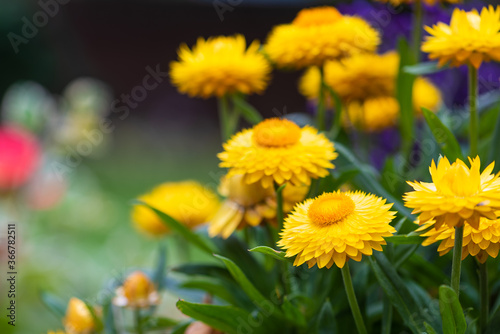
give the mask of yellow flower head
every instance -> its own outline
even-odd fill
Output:
[[[413,101],[414,109],[418,116],[422,114],[422,107],[434,112],[438,111],[442,103],[441,91],[428,80],[422,77],[417,77],[414,82],[413,89]]]
[[[222,204],[217,214],[212,219],[208,231],[211,237],[219,235],[224,238],[228,238],[236,229],[241,229],[247,226],[256,226],[260,224],[264,221],[274,221],[276,217],[276,208],[275,191],[271,188],[265,188],[258,182],[247,184],[244,180],[243,175],[234,175],[230,177],[226,176],[222,178],[219,192],[227,198]],[[283,209],[285,213],[289,212],[296,203],[304,199],[308,191],[308,187],[304,186],[299,186],[287,185],[283,190]]]
[[[370,98],[363,101],[355,101],[348,103],[346,107],[347,115],[344,114],[344,124],[348,124],[367,132],[376,132],[395,126],[397,123],[399,116],[400,107],[398,102],[394,97],[380,97]]]
[[[241,34],[230,37],[219,36],[207,39],[199,38],[196,45],[191,49],[185,44],[181,45],[179,51],[179,61],[170,63],[170,74],[172,82],[178,88],[181,93],[185,93],[191,96],[206,98],[214,96],[221,97],[226,94],[239,93],[247,94],[262,93],[265,89],[269,80],[271,67],[264,55],[259,52],[259,43],[255,40],[247,49],[245,39]]]
[[[438,59],[440,67],[449,62],[451,66],[459,66],[465,64],[470,64],[479,69],[482,62],[491,60],[500,61],[500,7],[494,9],[492,5],[487,8],[483,8],[480,14],[475,9],[469,12],[456,8],[452,15],[450,25],[440,22],[432,27],[424,27],[429,34],[422,45],[422,51],[429,53],[430,59]]]
[[[445,223],[450,227],[460,226],[465,222],[469,223],[474,229],[479,229],[480,216],[490,219],[498,219],[495,211],[500,210],[500,180],[499,175],[491,174],[495,163],[491,164],[480,174],[480,160],[478,156],[474,159],[469,158],[470,168],[462,161],[458,159],[451,165],[446,157],[440,159],[437,166],[433,160],[430,169],[432,183],[422,182],[408,182],[415,190],[404,195],[405,206],[414,209],[412,213],[419,213],[419,220],[421,224],[434,219],[437,230]]]
[[[296,256],[294,265],[299,266],[306,262],[310,268],[316,264],[321,268],[325,267],[329,268],[335,263],[339,268],[343,267],[346,261],[350,258],[356,261],[360,261],[363,255],[371,255],[374,249],[380,251],[386,243],[383,238],[391,235],[396,231],[390,224],[396,212],[389,211],[393,204],[386,204],[385,200],[376,196],[358,191],[354,192],[338,192],[325,193],[314,199],[308,199],[297,205],[292,213],[286,218],[278,245],[286,250],[286,257]]]
[[[329,61],[324,64],[324,77],[326,84],[334,89],[341,99],[345,101],[365,99],[371,97],[394,95],[395,87],[395,82],[399,64],[399,55],[393,51],[382,55],[374,54],[362,54],[358,55],[338,61]],[[319,88],[320,76],[318,67],[311,67],[306,71],[299,84],[299,91],[305,96],[310,99],[317,99],[319,92]]]
[[[326,176],[329,168],[335,168],[330,161],[338,157],[333,145],[323,134],[319,134],[317,130],[309,126],[301,128],[289,120],[276,118],[271,118],[263,121],[252,128],[239,132],[223,145],[224,151],[217,156],[221,159],[220,167],[229,168],[228,177],[235,175],[243,175],[244,183],[251,184],[259,181],[265,189],[272,186],[274,182],[278,184],[290,183],[294,185],[309,185],[311,178],[315,179]]]
[[[208,221],[216,211],[219,205],[219,201],[214,193],[197,182],[193,181],[184,181],[182,182],[173,182],[165,183],[156,187],[149,193],[138,198],[138,200],[146,203],[158,210],[167,214],[190,228],[193,228]],[[147,233],[153,236],[162,236],[169,232],[169,230],[155,212],[148,208],[142,205],[135,205],[132,211],[132,220],[138,229]]]
[[[457,4],[463,2],[460,0],[423,0],[423,1],[426,5],[433,6],[439,3]],[[398,6],[404,4],[410,4],[414,3],[414,0],[377,0],[378,2],[389,3],[394,6]]]
[[[65,317],[63,320],[63,323],[66,331],[71,334],[84,334],[93,332],[95,328],[94,320],[92,315],[86,304],[82,300],[73,297],[69,301]]]
[[[285,24],[274,27],[269,36],[264,48],[271,60],[281,67],[301,68],[312,65],[321,66],[327,60],[338,59],[360,53],[375,51],[380,41],[380,37],[377,31],[361,18],[356,17],[342,16],[334,7],[324,7],[302,9],[291,24]]]
[[[50,330],[46,333],[49,334],[67,334],[67,333],[61,330],[53,331]]]
[[[135,271],[127,277],[122,286],[117,289],[116,296],[113,301],[115,305],[124,307],[141,308],[145,308],[159,304],[159,296],[153,283],[142,271]]]
[[[464,226],[463,239],[462,260],[466,258],[469,254],[476,257],[480,263],[484,263],[489,256],[496,258],[500,248],[500,220],[491,220],[481,216],[479,225],[477,229],[467,224]],[[442,256],[450,251],[454,247],[455,229],[443,224],[439,229],[433,228],[420,235],[428,238],[421,244],[427,246],[437,242],[441,242],[438,248],[438,253]],[[433,225],[434,221],[429,221],[422,226],[417,230],[425,230]]]

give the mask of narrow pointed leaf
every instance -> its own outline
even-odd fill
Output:
[[[214,256],[222,260],[231,274],[235,280],[240,286],[249,298],[255,303],[257,307],[262,308],[271,305],[273,305],[270,300],[263,296],[261,292],[253,285],[243,272],[234,262],[227,258],[216,254]],[[277,314],[282,315],[281,311],[277,307],[272,307],[273,311]]]
[[[187,227],[176,220],[167,214],[156,209],[146,203],[139,201],[134,201],[136,205],[143,205],[149,208],[158,215],[158,216],[166,226],[183,236],[186,240],[202,250],[210,254],[214,253],[214,248],[208,241],[192,231]]]
[[[421,108],[426,121],[436,141],[440,147],[444,155],[451,161],[458,159],[456,158],[463,160],[462,152],[457,140],[453,134],[441,121],[436,114],[425,108]]]
[[[467,325],[464,313],[457,295],[454,290],[450,287],[446,285],[441,285],[439,289],[439,301],[440,311],[442,319],[443,325],[443,330],[444,334],[464,334],[467,328]]]
[[[225,333],[232,334],[239,334],[241,323],[253,318],[248,312],[233,306],[224,306],[204,304],[192,303],[183,300],[179,300],[176,305],[179,310],[184,314],[208,325]]]
[[[333,334],[338,333],[338,329],[336,320],[331,304],[328,299],[323,305],[319,313],[316,325],[317,330],[318,334]]]
[[[437,61],[428,61],[430,62],[425,62],[419,63],[415,65],[408,65],[403,67],[404,72],[407,73],[419,76],[431,74],[443,71],[443,70],[448,69],[448,66],[445,66],[439,67]]]
[[[53,294],[43,290],[39,293],[40,298],[42,302],[55,316],[59,318],[63,318],[65,316],[66,308],[66,304],[61,300]]]
[[[268,255],[278,260],[282,261],[293,262],[293,259],[285,257],[285,252],[276,250],[266,246],[258,246],[249,250],[251,252],[256,252]]]

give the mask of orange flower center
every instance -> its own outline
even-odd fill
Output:
[[[258,145],[266,147],[283,147],[297,143],[301,135],[301,128],[289,120],[276,118],[271,118],[263,121],[254,127],[253,138]]]
[[[313,223],[319,226],[327,226],[341,221],[354,211],[355,205],[352,199],[347,195],[340,193],[327,193],[316,198],[309,208],[308,215]]]
[[[302,27],[318,26],[327,24],[331,24],[339,20],[342,16],[338,10],[333,7],[325,6],[320,7],[305,9],[301,10],[291,24]]]

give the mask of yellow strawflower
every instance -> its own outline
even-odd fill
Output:
[[[394,95],[395,89],[395,81],[397,74],[399,63],[399,56],[396,52],[392,51],[381,55],[375,54],[364,54],[358,55],[338,61],[329,61],[324,64],[324,79],[326,84],[331,87],[339,96],[343,101],[360,100],[370,97],[387,96]],[[310,99],[318,99],[320,76],[318,67],[311,67],[305,73],[299,83],[299,91],[305,96]]]
[[[277,66],[282,67],[301,68],[314,65],[321,66],[327,60],[338,59],[366,52],[374,52],[380,42],[380,37],[377,31],[370,26],[367,22],[358,17],[343,16],[333,7],[325,7],[302,9],[292,23],[279,25],[273,28],[264,47],[265,51]]]
[[[128,276],[122,285],[116,291],[116,296],[113,300],[113,303],[118,306],[136,308],[146,308],[158,304],[160,300],[156,288],[151,280],[142,271],[135,271]]]
[[[306,262],[310,268],[315,265],[321,268],[325,267],[330,268],[334,263],[341,269],[349,258],[359,262],[363,255],[371,255],[373,250],[382,251],[382,247],[386,242],[383,237],[391,236],[396,230],[389,224],[395,216],[395,212],[389,211],[393,204],[386,204],[385,200],[379,197],[359,191],[353,192],[338,192],[325,193],[314,199],[308,199],[296,206],[291,214],[286,218],[278,245],[286,250],[286,257],[296,256],[294,265],[299,266]]]
[[[495,211],[500,210],[500,176],[492,174],[494,163],[491,164],[480,174],[480,161],[479,156],[473,159],[469,158],[470,168],[462,161],[458,159],[451,165],[445,156],[439,160],[437,167],[433,160],[429,171],[433,182],[408,182],[414,190],[405,194],[404,198],[406,206],[413,209],[413,213],[418,213],[420,225],[434,219],[437,230],[444,224],[450,227],[461,226],[466,222],[476,229],[480,228],[479,224],[481,216],[490,219],[498,219]]]
[[[234,175],[230,177],[223,177],[219,189],[219,193],[226,197],[218,212],[211,220],[208,231],[211,237],[219,235],[223,238],[227,238],[237,229],[241,229],[247,226],[256,226],[260,224],[264,221],[275,221],[277,208],[274,189],[270,188],[265,188],[258,182],[247,184],[243,179],[243,175]],[[283,209],[285,213],[289,212],[296,203],[304,199],[308,191],[308,187],[288,185],[283,190]]]
[[[137,199],[148,204],[156,209],[169,215],[190,228],[194,228],[199,225],[208,221],[218,209],[219,203],[217,197],[214,193],[197,182],[193,181],[185,181],[181,182],[169,182],[159,185],[150,192]],[[142,205],[135,205],[132,211],[132,220],[137,228],[142,231],[153,236],[161,236],[167,234],[169,230],[155,212],[149,208]]]
[[[469,12],[457,8],[453,12],[450,25],[440,22],[430,27],[424,27],[429,34],[422,45],[422,51],[429,53],[429,59],[438,59],[440,67],[448,63],[452,66],[458,66],[466,64],[479,68],[482,62],[491,60],[500,61],[500,7],[489,6],[482,9],[480,15],[475,9]]]
[[[466,258],[469,254],[476,257],[479,262],[484,263],[489,256],[496,258],[500,248],[500,220],[492,220],[482,217],[477,229],[467,224],[464,227],[463,237],[462,260]],[[452,250],[454,246],[455,232],[454,228],[451,228],[444,223],[439,229],[433,228],[420,235],[428,238],[421,244],[427,246],[439,242],[438,252],[442,256]],[[434,224],[433,221],[429,221],[417,230],[426,230]]]
[[[413,103],[414,109],[417,115],[422,115],[422,107],[434,112],[438,111],[442,103],[442,98],[440,90],[435,86],[427,79],[422,77],[417,77],[414,82],[412,95],[413,99]]]
[[[286,183],[294,185],[309,185],[311,180],[329,175],[328,169],[335,168],[331,161],[337,157],[333,144],[322,134],[315,129],[309,126],[301,128],[289,120],[276,118],[271,118],[263,121],[252,128],[239,132],[223,145],[224,151],[217,155],[221,161],[220,167],[229,168],[228,177],[235,175],[243,175],[244,183],[251,184],[259,181],[264,188],[272,187],[273,183],[280,185]]]
[[[70,334],[84,334],[91,333],[95,330],[95,326],[94,319],[90,311],[85,303],[81,300],[73,297],[70,300],[68,304],[66,314],[63,323],[66,331]]]
[[[267,86],[270,76],[271,66],[259,50],[260,44],[255,40],[247,49],[245,39],[241,34],[230,37],[220,36],[207,39],[199,38],[196,45],[191,49],[183,43],[178,51],[179,61],[170,63],[170,74],[172,82],[178,89],[182,93],[188,94],[189,96],[206,98],[214,96],[221,97],[227,94],[240,93],[247,94],[262,93]]]
[[[343,123],[350,125],[367,132],[377,132],[396,125],[399,117],[399,113],[400,109],[398,101],[392,97],[376,97],[374,98],[369,98],[363,101],[353,101],[347,104],[346,109],[348,115],[344,114]]]

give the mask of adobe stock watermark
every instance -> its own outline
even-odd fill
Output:
[[[221,22],[225,21],[224,20],[224,14],[227,12],[231,12],[244,1],[242,0],[214,0],[212,4]]]
[[[21,18],[22,26],[19,34],[12,32],[7,33],[7,37],[15,53],[18,54],[20,50],[19,47],[24,44],[28,44],[31,39],[35,38],[38,34],[40,29],[44,27],[49,23],[50,19],[56,16],[59,12],[61,5],[65,5],[72,0],[39,0],[38,5],[41,9],[34,13],[30,20],[26,15]]]
[[[61,181],[76,168],[81,164],[84,158],[91,155],[95,148],[103,143],[105,136],[113,132],[116,126],[109,118],[102,118],[96,128],[89,130],[83,130],[82,135],[82,139],[74,147],[66,146],[66,152],[62,160],[52,162],[51,166],[51,170],[56,176]],[[130,115],[131,109],[136,109],[148,96],[149,92],[155,89],[162,83],[163,83],[169,72],[163,72],[160,68],[160,64],[157,64],[155,68],[148,66],[144,67],[147,73],[143,78],[140,84],[133,87],[129,93],[122,93],[119,98],[114,100],[111,105],[111,115],[116,114],[119,120],[124,120]]]

